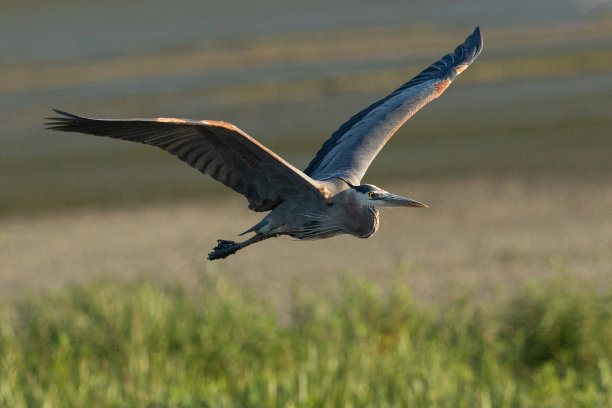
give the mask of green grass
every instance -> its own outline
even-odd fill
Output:
[[[342,292],[332,299],[296,291],[287,322],[281,323],[270,306],[224,280],[205,279],[189,288],[175,285],[160,287],[144,282],[100,282],[27,297],[5,304],[0,313],[0,405],[8,407],[135,407],[340,407],[374,406],[379,407],[595,407],[612,405],[612,293],[603,294],[562,279],[530,284],[510,296],[485,304],[468,295],[437,305],[425,305],[413,300],[408,289],[398,284],[388,291],[365,282],[344,284]]]

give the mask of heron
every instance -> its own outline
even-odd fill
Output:
[[[161,148],[198,170],[246,197],[249,209],[258,212],[268,212],[261,221],[239,235],[254,234],[242,242],[220,239],[208,256],[209,260],[223,259],[250,245],[272,237],[289,236],[302,240],[323,239],[345,233],[360,238],[369,238],[377,231],[379,224],[379,207],[428,207],[421,202],[391,193],[371,184],[360,184],[368,167],[392,135],[414,114],[425,105],[442,94],[454,79],[474,61],[480,53],[483,42],[478,26],[462,44],[384,98],[363,109],[339,127],[323,145],[304,171],[300,171],[234,125],[222,121],[169,118],[135,119],[97,119],[80,116],[54,109],[59,116],[48,118],[47,128],[55,131],[76,132],[131,141]]]

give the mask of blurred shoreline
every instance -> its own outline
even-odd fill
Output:
[[[146,201],[205,197],[210,191],[223,194],[223,189],[165,154],[137,146],[81,135],[51,133],[43,129],[43,117],[52,115],[52,107],[96,117],[152,117],[161,116],[224,120],[235,124],[302,169],[328,136],[345,120],[364,107],[389,93],[457,44],[466,31],[381,27],[308,34],[264,37],[229,43],[213,43],[189,49],[118,56],[93,62],[38,64],[20,66],[0,65],[0,143],[0,188],[5,194],[0,203],[0,214],[90,205],[119,205],[135,200]],[[612,103],[612,19],[562,25],[485,29],[485,52],[440,99],[425,108],[402,128],[372,166],[369,177],[411,180],[495,174],[528,178],[532,175],[590,178],[609,173],[612,148],[610,107]]]
[[[343,273],[384,284],[394,281],[406,282],[420,300],[437,301],[451,289],[472,291],[484,299],[494,297],[500,288],[510,291],[527,281],[545,279],[553,272],[578,277],[603,289],[612,285],[610,270],[612,262],[612,180],[573,181],[536,177],[529,181],[505,177],[450,180],[424,181],[410,183],[385,183],[385,189],[426,202],[431,207],[426,210],[389,210],[381,212],[381,227],[375,236],[365,241],[346,236],[320,241],[303,242],[282,238],[267,241],[222,261],[211,262],[204,259],[218,238],[234,239],[236,234],[259,221],[259,215],[248,210],[244,199],[236,195],[219,197],[205,201],[194,200],[141,204],[105,209],[90,207],[58,213],[11,216],[0,219],[0,291],[3,296],[34,290],[61,287],[70,282],[87,282],[104,277],[139,278],[163,282],[181,281],[188,283],[203,273],[223,276],[235,282],[240,282],[281,309],[289,300],[292,284],[305,281],[309,290],[333,292]]]

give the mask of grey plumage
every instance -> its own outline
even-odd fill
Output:
[[[451,53],[446,55],[386,97],[364,109],[344,123],[324,144],[303,173],[233,125],[217,121],[199,121],[170,118],[142,119],[91,119],[55,110],[61,116],[49,118],[48,129],[83,133],[132,141],[155,146],[167,151],[203,173],[209,175],[247,198],[250,210],[259,211],[272,211],[257,224],[244,233],[255,232],[254,236],[242,242],[220,240],[208,259],[224,258],[249,245],[271,237],[287,235],[300,239],[319,239],[347,233],[360,238],[368,238],[376,232],[379,222],[377,206],[398,206],[427,207],[419,202],[391,194],[375,186],[359,184],[367,169],[380,150],[400,126],[422,107],[444,92],[454,78],[475,60],[482,48],[481,32],[477,29]]]
[[[464,43],[456,47],[454,52],[446,55],[386,97],[376,102],[358,113],[342,125],[324,144],[304,172],[315,179],[323,180],[333,178],[341,178],[353,185],[358,185],[370,164],[395,131],[422,107],[441,94],[449,86],[451,81],[470,64],[475,60],[482,48],[482,39],[478,26]]]

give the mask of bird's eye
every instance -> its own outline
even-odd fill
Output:
[[[370,198],[374,197],[374,192],[370,192],[369,195],[369,197],[372,197]]]

